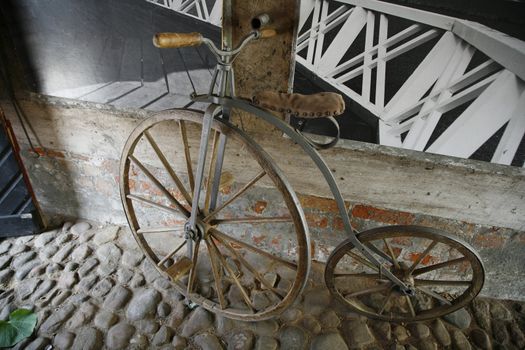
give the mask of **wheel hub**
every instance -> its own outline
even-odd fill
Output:
[[[404,262],[399,262],[399,266],[392,265],[391,270],[392,274],[393,274],[407,285],[408,289],[404,290],[401,288],[399,288],[398,293],[405,295],[414,295],[414,279],[410,271],[410,267]]]
[[[202,239],[206,239],[208,235],[208,232],[211,226],[203,222],[199,219],[197,219],[197,221],[195,229],[192,229],[189,220],[185,223],[184,228],[185,237],[193,240],[194,241],[200,240]]]

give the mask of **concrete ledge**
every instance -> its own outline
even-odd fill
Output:
[[[525,300],[525,272],[522,268],[525,264],[525,169],[510,167],[355,142],[347,141],[340,147],[322,153],[338,180],[356,226],[361,230],[385,224],[417,224],[437,227],[453,233],[474,245],[480,252],[487,268],[487,283],[482,293],[489,296]],[[131,110],[119,110],[110,106],[35,95],[31,95],[20,102],[44,149],[38,149],[39,159],[29,150],[25,137],[10,104],[2,101],[2,106],[13,124],[40,203],[50,215],[57,214],[125,225],[118,189],[118,163],[125,140],[140,120],[149,116],[152,112]],[[293,144],[285,138],[269,138],[259,133],[253,137],[277,160],[301,198],[316,245],[316,258],[323,261],[333,248],[345,238],[338,213],[323,180],[307,158],[295,149]],[[238,181],[242,183],[242,165],[240,165]]]
[[[341,191],[346,199],[380,207],[425,214],[479,224],[523,230],[525,226],[525,169],[432,154],[346,140],[341,146],[321,153],[338,179]],[[84,155],[101,161],[110,159],[118,160],[125,141],[137,122],[153,113],[144,110],[118,109],[111,106],[32,94],[22,105],[43,146],[56,151]],[[269,138],[263,135],[252,135],[275,158],[291,180],[297,192],[330,198],[330,193],[319,173],[312,169],[312,162],[286,138]],[[24,138],[10,105],[4,103],[6,112],[12,121],[21,143],[25,143]]]

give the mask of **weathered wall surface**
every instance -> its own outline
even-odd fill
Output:
[[[487,282],[482,294],[503,298],[525,299],[525,272],[522,268],[525,264],[525,170],[389,148],[380,146],[350,142],[342,147],[324,152],[323,156],[338,179],[352,216],[354,225],[361,230],[379,225],[396,224],[420,224],[444,229],[461,237],[480,251],[487,269]],[[21,103],[45,151],[39,148],[40,157],[29,151],[22,132],[9,104],[1,103],[13,123],[23,149],[23,154],[41,205],[48,214],[79,217],[118,224],[126,224],[118,191],[118,168],[121,151],[127,137],[140,120],[148,116],[150,112],[131,110],[117,110],[109,106],[49,98],[34,95]],[[286,138],[270,139],[255,135],[267,151],[275,157],[300,195],[316,246],[316,259],[325,260],[331,249],[345,238],[335,203],[331,200],[326,185],[308,159],[301,155]],[[236,180],[243,183],[242,165],[239,165],[239,174]]]

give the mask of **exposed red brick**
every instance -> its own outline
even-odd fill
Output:
[[[135,180],[131,179],[130,180],[129,178],[128,183],[130,190],[135,191],[137,187],[136,188],[136,184]]]
[[[176,199],[181,203],[185,203],[185,199],[181,192],[177,189],[173,188],[168,188],[168,190],[172,196]]]
[[[157,187],[153,186],[152,185],[149,181],[141,181],[137,184],[140,186],[140,190],[144,193],[147,193],[151,195],[158,196],[162,196],[163,194]]]
[[[413,214],[406,212],[396,211],[376,208],[376,207],[365,205],[355,205],[352,209],[352,216],[359,218],[376,221],[384,223],[405,225],[412,224],[415,218]]]
[[[253,207],[253,211],[254,211],[258,214],[262,214],[266,208],[268,204],[266,201],[257,201]]]
[[[338,212],[338,208],[335,200],[320,197],[303,195],[299,195],[299,199],[301,204],[303,208],[308,209],[314,209],[322,211],[331,212]]]
[[[483,234],[479,234],[474,236],[474,245],[478,247],[487,248],[500,248],[504,245],[505,241],[505,239],[500,233],[499,235],[497,231],[493,233]]]
[[[437,262],[437,258],[433,256],[429,255],[428,255],[424,257],[420,263],[421,264],[426,265],[432,264]],[[415,262],[420,257],[421,253],[412,253],[414,252],[410,253],[405,257],[413,262]]]
[[[391,247],[393,253],[396,258],[401,254],[402,249],[397,247]],[[385,246],[384,252],[390,256],[390,252],[386,248]]]
[[[344,230],[344,226],[342,218],[339,216],[338,216],[334,218],[332,226],[334,229],[335,230]]]
[[[170,227],[181,226],[185,224],[185,221],[180,219],[167,219],[162,221],[162,226]]]
[[[147,182],[142,181],[141,183],[140,181],[140,187],[142,191],[149,191],[151,188],[151,184]]]
[[[253,242],[257,245],[261,244],[266,238],[266,236],[262,235],[260,236],[253,236],[252,238]]]
[[[55,150],[48,149],[44,149],[40,147],[35,147],[34,150],[32,149],[28,151],[36,153],[41,156],[46,156],[54,158],[63,158],[65,157],[63,152]]]
[[[412,245],[412,241],[410,238],[406,237],[394,237],[390,239],[390,242],[397,245],[406,246],[410,246]]]
[[[324,228],[328,227],[328,218],[325,216],[311,213],[307,213],[305,215],[309,226],[314,227],[320,228]]]

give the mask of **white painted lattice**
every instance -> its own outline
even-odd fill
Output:
[[[151,3],[188,15],[207,22],[219,26],[221,25],[222,7],[222,0],[213,0],[211,1],[201,0],[145,0]]]
[[[379,118],[380,144],[466,158],[470,157],[498,131],[502,134],[492,158],[492,162],[511,165],[525,132],[525,43],[476,23],[373,0],[302,0],[297,51],[297,61],[313,73],[368,110]],[[219,25],[222,1],[216,0],[210,12],[205,1],[160,1],[146,0]],[[415,66],[409,77],[394,92],[387,82],[392,78],[387,67],[401,55],[410,57]],[[444,114],[454,110],[460,111],[444,130],[436,131]],[[406,26],[390,34],[388,25],[401,18]],[[477,51],[482,53],[483,60],[473,59]],[[429,50],[422,56],[421,50]]]

